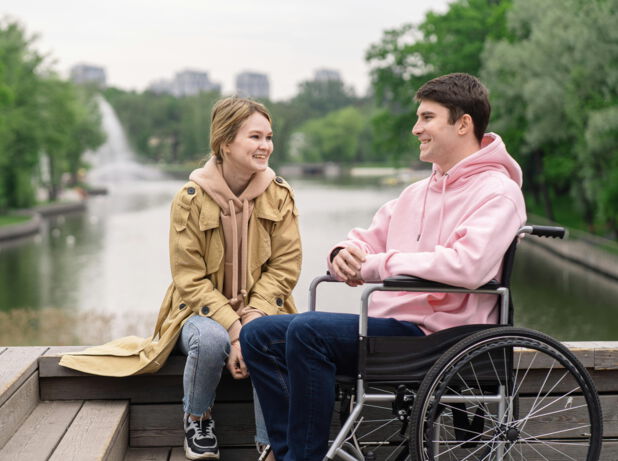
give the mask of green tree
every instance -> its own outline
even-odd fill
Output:
[[[24,30],[18,23],[3,19],[0,23],[0,213],[10,208],[23,208],[31,206],[35,203],[41,159],[45,159],[49,172],[46,184],[51,199],[55,199],[60,189],[63,173],[70,172],[76,175],[82,153],[88,148],[95,148],[103,142],[96,105],[92,101],[92,95],[80,94],[80,90],[71,83],[60,80],[33,47],[35,38],[27,36]]]
[[[615,151],[618,147],[614,133],[617,127],[615,113],[618,102],[618,31],[615,25],[618,20],[618,0],[548,0],[540,3],[529,0],[516,0],[508,16],[508,23],[512,33],[511,39],[488,42],[484,57],[483,77],[491,89],[495,112],[494,126],[502,132],[510,148],[517,150],[527,171],[527,180],[534,199],[543,206],[548,217],[555,219],[555,200],[568,196],[591,229],[600,221],[611,233],[616,234],[616,204],[612,178],[616,177]]]
[[[481,54],[487,38],[496,39],[508,36],[505,15],[511,5],[511,0],[457,0],[450,5],[448,11],[442,14],[430,11],[420,25],[406,24],[396,29],[385,31],[380,41],[370,46],[366,54],[366,59],[371,67],[372,88],[379,109],[373,117],[375,150],[391,156],[395,160],[413,150],[415,145],[409,133],[415,117],[414,95],[417,89],[428,80],[440,75],[455,72],[465,72],[478,75],[481,65]]]
[[[302,136],[300,151],[303,161],[310,162],[316,162],[325,161],[348,165],[359,158],[360,144],[361,135],[366,126],[366,119],[359,109],[351,106],[332,112],[321,118],[309,120],[298,131]]]
[[[32,182],[38,163],[38,154],[42,146],[41,133],[40,102],[42,86],[39,76],[44,70],[44,58],[32,49],[33,37],[28,37],[22,27],[17,23],[5,19],[0,21],[0,212],[4,212],[9,208],[31,207],[35,199],[35,192]]]

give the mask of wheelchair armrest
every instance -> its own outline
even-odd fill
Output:
[[[383,282],[383,287],[409,289],[421,289],[425,288],[430,289],[438,289],[442,288],[447,289],[465,289],[465,288],[453,286],[408,275],[398,275],[385,279]],[[491,281],[477,289],[482,290],[494,290],[501,287],[501,284],[496,280],[491,280]]]

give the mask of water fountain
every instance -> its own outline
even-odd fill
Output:
[[[88,184],[99,185],[111,183],[119,183],[140,180],[158,180],[163,178],[163,174],[155,168],[138,162],[135,153],[129,143],[123,128],[112,106],[104,98],[99,97],[98,102],[102,117],[103,129],[107,137],[106,142],[95,151],[90,151],[85,155],[85,159],[92,167],[86,177]]]

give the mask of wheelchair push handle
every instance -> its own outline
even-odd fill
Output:
[[[533,225],[529,226],[525,226],[520,229],[520,233],[529,233],[529,234],[541,237],[556,238],[562,239],[566,237],[567,233],[566,229],[564,227],[552,226]]]

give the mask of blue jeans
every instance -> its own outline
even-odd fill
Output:
[[[193,316],[187,320],[183,326],[178,344],[178,348],[187,356],[183,377],[183,406],[184,412],[194,415],[201,415],[212,408],[215,400],[216,389],[220,380],[222,371],[226,363],[230,350],[229,336],[227,330],[217,322],[207,317]],[[254,407],[256,426],[256,442],[264,445],[268,444],[268,438],[262,412],[254,390]]]
[[[241,329],[240,340],[245,361],[249,369],[253,383],[264,408],[264,415],[272,448],[278,461],[311,461],[322,460],[327,451],[330,425],[335,399],[335,374],[356,376],[358,353],[358,315],[321,312],[309,312],[295,315],[280,315],[258,318]],[[424,334],[415,324],[390,318],[368,318],[368,335],[385,336],[419,336]]]

